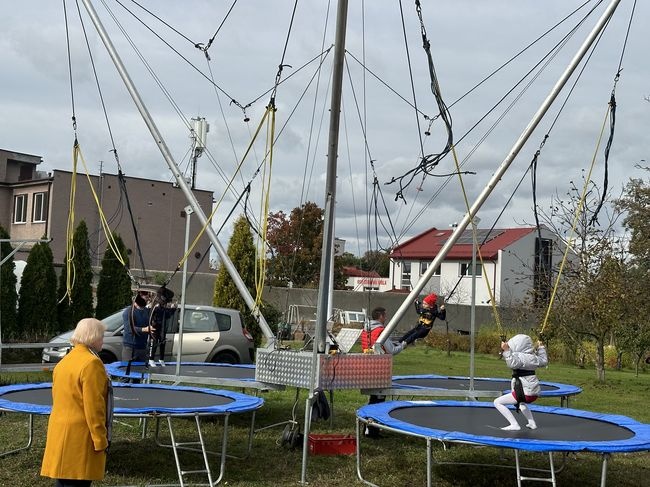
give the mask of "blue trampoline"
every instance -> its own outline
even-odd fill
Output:
[[[228,435],[228,420],[230,415],[248,412],[252,413],[251,425],[248,443],[248,452],[250,450],[254,425],[255,411],[263,405],[263,399],[232,391],[193,387],[187,387],[156,384],[129,384],[113,383],[114,397],[114,417],[156,418],[156,440],[159,445],[173,448],[180,485],[184,484],[184,474],[179,463],[178,450],[199,450],[186,447],[187,443],[180,443],[175,440],[172,417],[194,417],[196,422],[198,441],[193,443],[199,446],[204,458],[205,470],[210,485],[215,485],[220,482],[224,475]],[[37,384],[22,384],[0,387],[0,411],[29,414],[29,432],[28,441],[25,446],[2,453],[1,456],[29,448],[33,439],[33,415],[50,415],[52,403],[52,383],[39,383]],[[224,425],[221,442],[221,463],[219,476],[214,482],[208,463],[208,453],[204,443],[200,420],[205,416],[223,416]],[[158,442],[159,422],[162,418],[167,420],[171,441],[168,445]]]
[[[542,480],[538,478],[522,477],[518,451],[548,452],[551,478],[542,479],[556,485],[552,453],[585,451],[603,454],[601,486],[605,486],[607,458],[612,453],[650,451],[650,426],[624,416],[589,412],[565,408],[529,405],[535,416],[539,428],[533,431],[523,427],[521,431],[504,431],[499,429],[506,424],[504,419],[491,403],[459,401],[394,401],[364,406],[357,410],[357,442],[360,438],[361,424],[372,424],[381,429],[425,439],[427,446],[427,485],[431,487],[432,440],[448,443],[457,443],[513,449],[515,454],[518,485],[523,480]],[[360,468],[360,446],[357,450],[357,469],[360,480],[369,485],[375,485],[363,479]]]
[[[176,362],[167,363],[163,366],[149,366],[141,362],[133,362],[129,368],[128,362],[121,361],[106,365],[106,370],[111,377],[121,379],[129,379],[146,381],[157,380],[203,384],[262,390],[281,389],[282,387],[271,384],[263,383],[255,380],[255,365],[245,364],[231,364],[196,362],[181,362],[179,374],[176,370]]]
[[[511,380],[504,378],[474,378],[473,388],[470,392],[470,377],[433,375],[414,375],[392,376],[392,388],[383,390],[381,394],[396,396],[404,395],[419,396],[430,396],[441,395],[445,391],[444,395],[462,395],[474,397],[497,397],[511,390]],[[560,397],[562,406],[569,406],[569,398],[582,392],[582,388],[572,385],[552,382],[540,381],[541,389],[540,397]]]

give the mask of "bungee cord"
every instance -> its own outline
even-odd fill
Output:
[[[113,154],[118,171],[118,182],[120,190],[120,201],[115,213],[108,220],[109,223],[114,220],[121,209],[122,196],[124,196],[126,203],[133,231],[137,255],[140,261],[144,279],[146,279],[146,269],[138,231],[132,209],[127,189],[126,180],[123,173],[110,122],[94,59],[90,44],[78,1],[75,0],[76,6],[86,45],[99,97],[111,144],[110,152]],[[127,273],[132,281],[135,280],[130,270],[129,266],[125,265]],[[119,262],[126,262],[122,256],[117,256]]]
[[[604,164],[603,189],[600,202],[591,217],[589,224],[594,226],[598,221],[598,215],[607,197],[608,183],[608,164],[610,152],[614,137],[616,113],[616,99],[615,95],[617,84],[620,78],[621,73],[623,69],[622,64],[625,53],[633,19],[636,8],[636,0],[635,0],[631,11],[622,48],[616,73],[614,79],[609,103],[610,109],[610,131],[604,153]]]
[[[447,138],[445,146],[440,153],[423,154],[420,161],[417,166],[398,177],[394,177],[385,184],[398,183],[400,189],[396,192],[395,201],[402,199],[405,203],[404,192],[419,174],[433,175],[433,171],[438,164],[449,152],[453,143],[452,120],[450,112],[443,100],[441,91],[431,52],[431,44],[427,37],[426,28],[423,21],[421,5],[419,0],[415,0],[415,7],[420,23],[420,29],[422,41],[422,46],[425,52],[427,59],[430,82],[430,87],[438,108],[439,117],[443,120]]]
[[[276,82],[272,89],[271,100],[274,102],[278,87],[281,81],[280,79],[282,74],[282,68],[290,65],[282,63],[279,65],[278,72],[276,75]],[[270,149],[267,148],[267,156],[270,161],[272,161],[273,141],[277,140],[277,137],[269,134],[275,134],[275,124],[273,119],[272,129],[271,133],[267,131],[267,142],[269,139],[269,135],[271,142]],[[448,142],[452,142],[448,147],[449,150],[454,150],[455,144],[453,144],[453,135],[451,132],[451,115],[449,112],[449,107],[443,106],[449,116],[449,125]],[[382,203],[385,209],[386,207],[385,201],[383,201],[383,195],[381,195],[381,189],[380,187],[375,200],[374,207],[376,208],[381,207]],[[432,175],[427,167],[424,167],[418,174],[421,178],[420,186],[423,182],[427,175]],[[215,39],[215,37],[223,25],[223,21],[214,36],[210,40],[206,46],[201,46],[205,48],[204,53],[208,59],[207,50]],[[416,118],[418,126],[418,134],[422,133],[419,121],[419,117],[421,113],[417,106],[417,103],[414,103],[414,108],[416,112]],[[431,72],[435,75],[435,69],[431,55],[429,50],[428,55],[429,67]],[[436,87],[439,91],[440,87],[437,84],[437,79],[432,78],[431,83],[431,88],[435,97]],[[424,150],[423,152],[424,145],[420,136],[421,155],[419,156],[423,159],[419,162],[421,163],[425,162],[427,156],[424,156]],[[423,46],[428,42],[426,35],[426,30],[423,29],[423,24],[422,22]],[[436,176],[444,177],[448,177],[451,175],[458,174],[455,172],[443,174],[440,174],[436,171]],[[388,227],[393,227],[393,223],[390,220],[384,224],[384,230]],[[414,179],[412,177],[404,187],[400,186],[401,189],[406,189]],[[429,121],[429,126],[424,133],[430,130],[433,119],[429,118],[430,119],[424,118]],[[373,180],[373,186],[378,185],[379,179],[375,174],[375,178]],[[391,234],[391,240],[393,240],[392,236],[396,236],[396,233],[393,228],[392,232],[386,232]],[[381,224],[375,227],[375,232],[377,235],[379,231],[378,229],[383,225],[380,223]],[[442,111],[435,117],[440,119],[445,111]],[[365,128],[364,130],[364,142],[367,146],[367,141],[365,138]],[[287,43],[285,43],[284,49],[285,53],[286,51],[288,40],[287,38]],[[263,186],[266,186],[266,184],[270,183],[270,175],[267,183],[263,183]],[[440,154],[429,154],[434,158]],[[370,163],[370,167],[373,167],[374,172],[374,166],[371,159]],[[264,193],[263,192],[263,196],[267,198],[268,202],[268,194]],[[265,168],[263,168],[262,173],[263,177],[265,174]],[[234,6],[236,2],[236,0],[230,8],[231,11]],[[242,176],[241,172],[237,172],[238,176],[240,177]],[[210,73],[213,82],[214,84],[214,76]],[[238,204],[241,203],[241,199],[242,198],[238,199]],[[404,200],[404,193],[400,195]],[[416,6],[420,7],[419,6],[419,2],[416,2]],[[420,19],[422,23],[421,11],[420,12]],[[233,147],[234,152],[234,145],[231,140],[231,144]],[[116,160],[117,158],[117,152],[115,152]],[[415,91],[413,95],[415,101]],[[367,156],[371,153],[367,151]],[[215,86],[215,91],[218,91],[216,87]],[[408,180],[404,180],[405,184]],[[294,8],[294,14],[295,12],[295,6]],[[284,51],[283,53],[283,59],[284,57]],[[118,160],[118,166],[119,164],[119,158]],[[388,211],[386,208],[386,214]],[[435,165],[433,166],[437,165],[437,161]],[[534,165],[536,168],[536,163]],[[260,207],[260,212],[262,209]],[[227,13],[230,14],[230,11]],[[267,187],[270,189],[270,186]],[[267,159],[265,156],[265,160]],[[292,20],[293,22],[293,15]]]

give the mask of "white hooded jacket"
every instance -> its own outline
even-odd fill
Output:
[[[548,360],[546,350],[544,346],[540,346],[535,350],[531,339],[528,335],[520,334],[511,338],[508,342],[509,350],[503,350],[503,356],[508,367],[514,370],[519,369],[533,371],[548,364]],[[520,377],[525,395],[530,396],[538,396],[541,389],[538,377],[534,375]],[[515,380],[513,377],[512,386],[514,390],[514,384]]]

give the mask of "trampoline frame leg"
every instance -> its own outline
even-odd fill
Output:
[[[207,485],[212,487],[220,483],[224,476],[226,459],[228,457],[227,452],[229,414],[224,414],[224,420],[222,438],[221,453],[215,453],[220,455],[220,469],[218,478],[213,481],[212,474],[210,467],[208,454],[214,453],[207,450],[201,427],[200,415],[194,415],[197,431],[198,441],[190,442],[177,442],[174,433],[171,415],[166,417],[170,436],[170,444],[164,444],[160,442],[158,437],[159,427],[156,431],[156,442],[158,446],[169,448],[173,450],[179,482],[178,484],[148,484],[148,487],[158,487],[185,486],[184,476],[190,474],[205,473],[208,478],[208,483],[199,485]],[[185,471],[181,468],[178,450],[194,451],[202,453],[205,469]],[[197,482],[191,482],[190,485],[197,485]],[[159,417],[156,417],[158,425]],[[199,446],[198,448],[189,445]]]
[[[603,458],[601,472],[601,484],[600,482],[601,487],[605,487],[606,486],[607,474],[608,460],[611,454],[607,453],[603,453]]]
[[[549,472],[551,476],[550,478],[538,477],[526,477],[521,474],[521,467],[519,457],[519,450],[515,449],[514,448],[516,470],[517,486],[520,487],[522,486],[522,480],[530,480],[551,483],[555,487],[556,485],[556,478],[554,465],[553,458],[553,452],[548,452],[549,458]]]
[[[239,456],[227,454],[223,450],[217,451],[205,450],[207,454],[221,456],[225,455],[226,457],[241,460],[248,458],[252,450],[254,437],[256,430],[254,429],[256,416],[256,411],[252,411],[251,424],[249,430],[246,450],[244,456]],[[156,445],[165,448],[173,448],[173,444],[164,443],[161,441],[159,433],[159,422],[157,417],[155,434],[154,438]],[[179,448],[187,451],[202,452],[202,449],[186,446],[194,443],[184,443],[177,446]],[[227,422],[224,420],[224,428],[227,428]]]
[[[356,420],[356,463],[357,475],[360,481],[369,486],[374,487],[378,487],[377,485],[364,479],[361,470],[361,452],[360,448],[362,435],[361,433],[363,427],[364,431],[365,429],[366,422],[357,417]]]
[[[431,438],[426,438],[427,463],[427,487],[432,487],[432,461],[433,455]]]
[[[2,457],[28,449],[31,447],[33,440],[33,424],[34,426],[33,414],[28,414],[28,439],[26,445],[9,451],[0,453],[0,457]]]

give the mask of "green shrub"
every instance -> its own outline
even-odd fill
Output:
[[[455,333],[449,333],[448,336],[445,332],[432,330],[424,340],[425,344],[435,349],[439,350],[455,352],[456,351],[469,352],[470,348],[470,341],[469,336]]]

